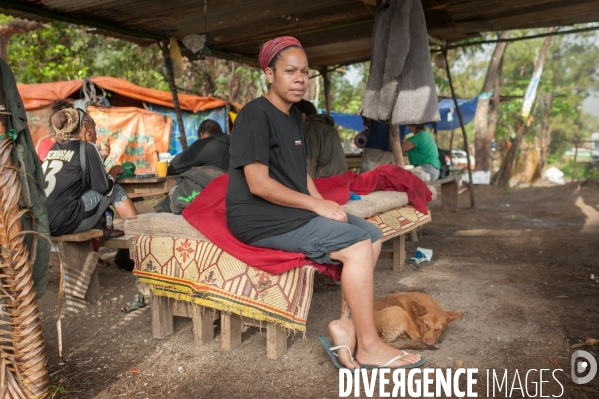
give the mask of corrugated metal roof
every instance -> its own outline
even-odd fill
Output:
[[[255,59],[261,43],[275,36],[284,35],[295,35],[305,46],[311,65],[329,65],[359,61],[370,58],[370,38],[374,21],[374,9],[360,0],[170,0],[26,0],[22,1],[0,0],[1,12],[26,19],[47,21],[53,19],[97,27],[100,33],[127,39],[142,44],[148,44],[162,37],[172,36],[180,40],[188,34],[207,34],[207,45],[215,54],[227,58],[235,54],[250,60]],[[599,21],[599,8],[596,0],[422,0],[429,32],[433,36],[442,40],[455,40],[475,36],[482,32],[508,29],[559,26],[588,22]]]

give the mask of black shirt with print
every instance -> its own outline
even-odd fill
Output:
[[[55,142],[42,164],[45,179],[44,186],[46,192],[50,232],[53,236],[73,233],[82,220],[86,209],[82,197],[84,190],[93,190],[103,195],[109,195],[114,185],[112,178],[107,176],[101,156],[96,146],[90,142],[85,142],[86,176],[86,186],[82,187],[80,151],[80,141],[74,140]]]
[[[226,200],[226,213],[229,229],[241,242],[250,243],[297,229],[318,215],[310,211],[277,205],[267,201],[251,193],[243,171],[243,166],[258,161],[269,167],[269,176],[289,189],[308,195],[306,162],[307,150],[304,140],[302,121],[300,112],[293,106],[289,115],[279,110],[266,98],[260,97],[245,105],[237,117],[231,135],[229,177],[229,182]]]

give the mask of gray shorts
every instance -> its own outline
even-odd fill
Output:
[[[302,253],[308,258],[320,264],[337,264],[341,262],[330,259],[329,254],[348,247],[356,243],[369,239],[374,243],[382,238],[382,233],[376,225],[358,217],[348,214],[348,223],[339,222],[323,217],[316,217],[302,227],[283,234],[265,238],[252,243],[252,246],[277,249],[289,252]]]
[[[92,190],[88,190],[83,193],[82,196],[85,206],[84,218],[74,232],[76,233],[88,230],[95,226],[104,212],[108,207],[109,205],[118,206],[129,198],[128,197],[125,191],[119,184],[115,184],[110,194],[106,196]]]

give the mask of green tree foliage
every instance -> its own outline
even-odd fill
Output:
[[[111,76],[123,78],[140,85],[154,88],[169,89],[159,71],[162,62],[159,48],[155,45],[144,48],[130,42],[93,33],[93,30],[59,22],[51,22],[41,29],[12,37],[8,50],[8,62],[20,83],[37,83],[78,79],[93,76]],[[0,24],[12,18],[0,14]]]

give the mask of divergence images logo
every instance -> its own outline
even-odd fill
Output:
[[[582,350],[578,350],[573,353],[571,359],[571,377],[574,383],[579,384],[585,384],[589,382],[594,378],[597,373],[597,363],[592,354]],[[585,377],[579,377],[575,374],[581,374],[589,372]],[[584,360],[578,359],[583,358]]]

